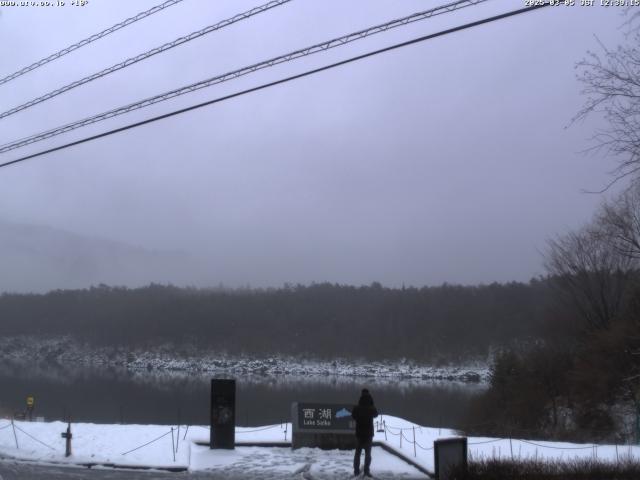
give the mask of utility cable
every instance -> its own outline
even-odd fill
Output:
[[[81,120],[0,146],[0,153],[2,153],[82,127],[161,102],[198,90],[231,80],[273,66],[344,45],[384,31],[438,15],[451,12],[461,8],[482,3],[489,0],[458,0],[458,1],[368,28],[282,55],[183,87],[167,92]]]
[[[1,113],[0,114],[0,119],[7,117],[41,103],[81,86],[145,60],[151,57],[201,37],[212,32],[216,31],[291,1],[292,0],[273,0],[263,5],[258,6],[212,25],[178,38],[172,41],[122,61],[109,67],[47,93]]]
[[[228,95],[141,121],[55,147],[18,158],[14,160],[0,164],[0,168],[87,142],[177,115],[190,111],[237,97],[311,75],[386,52],[449,34],[532,11],[550,5],[547,3],[531,7],[527,7],[462,25],[400,43],[360,55],[328,65],[314,69]]]
[[[108,28],[52,54],[34,63],[0,79],[0,85],[8,82],[31,71],[57,59],[97,40],[125,27],[183,1],[184,0],[168,0],[161,4],[140,13]]]

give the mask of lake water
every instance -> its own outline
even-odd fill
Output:
[[[69,415],[75,422],[165,424],[209,424],[209,401],[211,376],[188,374],[181,372],[131,371],[109,368],[77,368],[55,365],[19,365],[0,363],[0,417],[26,410],[26,396],[35,396],[34,416],[43,416],[48,420],[64,419]],[[234,376],[237,381],[237,424],[241,426],[254,426],[290,421],[290,406],[293,401],[307,402],[356,403],[362,388],[369,388],[380,411],[385,414],[402,417],[422,425],[454,428],[460,425],[471,400],[486,389],[485,385],[443,381],[407,380],[397,381],[359,377],[271,376]]]

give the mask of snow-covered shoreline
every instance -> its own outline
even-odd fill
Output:
[[[73,453],[70,457],[64,457],[65,441],[60,435],[68,425],[62,422],[14,422],[0,418],[0,459],[15,459],[46,463],[119,467],[143,467],[198,471],[204,470],[253,472],[245,478],[262,478],[264,473],[290,474],[305,468],[318,474],[313,478],[323,478],[322,471],[348,476],[351,468],[352,452],[330,451],[308,448],[295,450],[285,447],[269,447],[266,445],[291,441],[291,423],[284,423],[260,427],[236,428],[236,442],[252,443],[252,446],[238,446],[234,451],[212,451],[205,445],[209,438],[208,426],[128,425],[77,423],[71,424]],[[580,444],[521,439],[507,439],[480,437],[468,437],[469,459],[491,458],[552,460],[589,459],[616,461],[640,458],[640,446]],[[397,417],[382,415],[386,429],[377,429],[374,439],[387,449],[407,458],[428,471],[433,472],[433,441],[458,435],[456,431],[421,426]],[[394,478],[420,473],[401,458],[378,447],[373,454],[372,471]]]
[[[183,346],[157,345],[150,349],[139,348],[130,350],[119,347],[96,347],[69,337],[7,336],[0,338],[0,362],[44,362],[52,364],[96,367],[100,366],[125,368],[131,371],[166,371],[196,373],[218,373],[234,375],[248,375],[341,376],[371,378],[460,381],[465,382],[486,382],[489,378],[489,366],[485,363],[477,362],[466,365],[425,365],[404,359],[397,361],[360,361],[345,359],[324,360],[273,355],[262,358],[252,358],[248,356],[206,351],[197,351],[193,348]]]

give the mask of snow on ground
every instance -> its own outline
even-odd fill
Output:
[[[345,359],[326,361],[275,355],[262,358],[232,356],[223,352],[198,350],[188,346],[178,347],[168,344],[155,345],[152,349],[126,349],[119,347],[97,347],[67,336],[45,337],[43,336],[0,336],[0,361],[33,364],[34,357],[45,360],[48,367],[52,364],[79,366],[102,366],[121,367],[133,372],[173,372],[275,375],[320,376],[331,375],[338,376],[399,379],[453,380],[471,382],[486,382],[490,376],[487,362],[478,362],[467,365],[448,365],[440,366],[421,364],[405,359],[396,361],[361,361]]]
[[[206,446],[195,445],[192,449],[191,462],[192,470],[213,470],[228,473],[231,477],[237,471],[242,470],[248,478],[273,476],[288,477],[308,472],[312,478],[349,478],[353,471],[353,451],[325,451],[317,449],[307,448],[292,450],[287,447],[274,447],[270,448],[256,447],[238,447],[232,451],[212,451]],[[417,469],[379,447],[373,447],[371,456],[375,460],[372,469],[378,478],[426,478]]]
[[[73,442],[73,455],[66,459],[64,455],[65,441],[60,435],[68,426],[62,422],[33,422],[15,421],[15,429],[9,420],[0,420],[0,457],[21,459],[41,462],[83,464],[90,463],[123,466],[177,467],[197,471],[202,470],[260,472],[274,474],[308,473],[315,478],[329,478],[335,474],[350,474],[353,451],[326,451],[306,448],[293,451],[286,447],[239,446],[233,451],[212,451],[198,443],[208,443],[209,431],[205,426],[174,427],[163,425],[113,425],[78,423],[72,424]],[[587,458],[615,461],[630,458],[640,460],[640,446],[579,444],[511,439],[469,437],[468,442],[470,460],[484,457],[556,459]],[[430,471],[434,470],[433,453],[433,440],[456,436],[455,431],[421,426],[397,417],[381,416],[387,428],[376,432],[374,440],[383,443]],[[414,467],[377,446],[373,452],[372,470],[381,478],[417,478],[421,475]],[[291,441],[291,424],[285,423],[262,427],[236,428],[236,442],[262,443]]]

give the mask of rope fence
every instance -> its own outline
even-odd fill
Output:
[[[18,426],[14,424],[14,428],[19,431],[26,435],[33,440],[39,443],[52,450],[56,450],[55,448],[40,440],[27,432]]]
[[[401,427],[389,427],[383,422],[385,437],[387,432],[395,436],[399,437],[400,444],[400,449],[402,449],[402,442],[403,440],[413,446],[414,452],[414,457],[417,457],[417,447],[424,451],[429,451],[434,449],[434,447],[426,447],[420,444],[415,438],[415,433],[418,429],[422,434],[421,428],[416,426],[400,428]],[[411,430],[413,433],[413,440],[407,438],[404,434],[404,430]],[[396,433],[391,431],[391,428],[395,428],[400,431]]]
[[[172,429],[160,436],[146,443],[128,451],[121,454],[123,456],[138,450],[156,442],[165,437],[172,434],[173,432],[173,427]]]
[[[507,440],[508,439],[496,438],[498,439],[486,440],[488,441],[472,442],[468,443],[468,445],[477,445],[493,443],[505,440]]]
[[[598,449],[599,445],[595,444],[580,446],[557,446],[534,442],[522,439],[504,438],[493,438],[488,440],[468,442],[468,446],[486,445],[501,442],[509,442],[507,452],[510,452],[511,458],[514,458],[514,447],[513,442],[519,442],[536,447],[535,455],[538,456],[538,448],[543,448],[566,451],[589,450],[593,450],[593,456],[597,459]],[[399,447],[402,451],[404,442],[414,449],[414,456],[417,456],[417,448],[425,452],[434,450],[433,446],[429,447],[425,447],[416,440],[415,433],[420,427],[410,427],[404,428],[387,426],[383,424],[385,435],[388,433],[399,438]],[[414,431],[413,439],[409,438],[404,433],[408,430]],[[616,457],[619,461],[618,444],[609,447],[615,447]],[[516,457],[521,458],[520,449],[519,448]],[[496,453],[496,447],[493,447],[493,457]],[[500,446],[498,446],[498,452],[500,452]],[[396,428],[397,432],[391,431]],[[630,450],[632,445],[629,445]]]
[[[539,444],[534,442],[529,441],[520,439],[516,440],[518,441],[538,447],[545,448],[563,450],[578,450],[593,449],[598,447],[594,444],[590,446],[578,447],[559,447],[548,445]]]
[[[423,446],[418,442],[416,440],[415,444],[417,447],[425,451],[429,451],[434,449],[434,447],[425,447]]]
[[[239,434],[250,433],[264,431],[276,428],[281,428],[280,425],[271,425],[273,426],[264,427],[256,429],[249,430],[237,431],[234,433]]]

